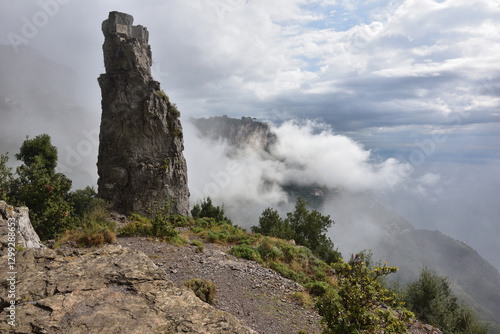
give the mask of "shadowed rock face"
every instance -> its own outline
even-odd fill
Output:
[[[216,309],[196,297],[192,291],[184,287],[179,288],[165,278],[163,273],[145,254],[117,246],[109,246],[78,256],[62,256],[50,249],[38,250],[31,249],[17,254],[16,311],[16,326],[12,327],[7,321],[8,309],[4,309],[0,316],[0,333],[180,333],[255,333],[230,314]],[[2,308],[7,305],[3,293],[0,297]],[[0,269],[7,271],[1,262]]]
[[[148,40],[149,35],[147,29],[141,26],[133,26],[133,17],[127,14],[112,11],[102,25],[105,41],[103,47],[106,73],[101,75],[98,80],[102,93],[102,112],[99,154],[97,163],[99,178],[98,182],[99,194],[102,198],[112,201],[115,210],[124,213],[132,211],[146,214],[156,200],[161,206],[166,196],[175,203],[170,207],[174,213],[185,215],[189,214],[189,192],[187,184],[187,171],[186,162],[182,153],[184,148],[182,127],[175,107],[161,91],[159,82],[153,80],[151,73],[152,55]]]

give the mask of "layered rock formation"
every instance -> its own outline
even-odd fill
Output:
[[[112,11],[102,25],[105,41],[103,47],[106,73],[101,75],[98,80],[102,91],[102,112],[99,153],[97,166],[99,176],[98,185],[100,197],[112,201],[115,210],[124,213],[132,211],[147,214],[155,201],[161,205],[167,197],[174,201],[171,207],[172,211],[184,215],[189,214],[189,192],[187,184],[187,168],[183,153],[183,132],[177,109],[160,89],[160,83],[153,80],[151,73],[152,55],[148,40],[149,33],[145,27],[132,25],[133,17],[127,14]]]
[[[28,250],[17,254],[16,311],[16,327],[7,323],[7,308],[0,315],[0,333],[172,333],[255,333],[230,314],[216,309],[197,298],[192,291],[184,287],[177,287],[165,278],[163,273],[145,254],[117,246],[109,245],[103,248],[78,256],[62,256],[50,249],[40,250]],[[3,309],[6,304],[5,296],[1,293],[0,300]],[[1,270],[5,273],[6,269],[2,266]]]
[[[9,233],[13,230],[8,227],[13,227],[15,235],[15,243],[23,248],[45,248],[36,232],[34,230],[29,217],[29,211],[27,207],[15,207],[8,205],[5,201],[0,201],[0,256],[6,255],[9,244]],[[14,221],[14,226],[9,226],[9,221]]]

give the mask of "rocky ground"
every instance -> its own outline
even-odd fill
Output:
[[[248,326],[258,332],[267,334],[280,333],[296,333],[300,330],[310,333],[321,333],[320,317],[312,307],[304,306],[293,297],[295,293],[304,291],[303,287],[292,281],[282,277],[274,271],[263,267],[255,262],[237,258],[227,253],[228,247],[205,243],[203,252],[196,252],[196,246],[189,245],[180,247],[165,243],[157,242],[151,238],[137,237],[117,237],[117,243],[123,246],[146,253],[160,269],[164,271],[168,278],[178,285],[191,278],[201,278],[213,281],[218,286],[218,296],[214,306],[219,309],[226,311],[234,315]],[[443,334],[438,329],[417,321],[409,329],[410,334]],[[196,240],[196,236],[190,235],[191,241]]]
[[[170,280],[179,285],[184,281],[193,278],[199,278],[211,280],[217,285],[218,293],[214,307],[229,312],[245,322],[248,326],[260,333],[297,333],[300,329],[310,333],[319,333],[320,316],[311,307],[303,306],[293,298],[294,293],[303,291],[302,287],[296,283],[282,277],[272,270],[265,268],[254,262],[236,258],[226,253],[226,248],[213,244],[206,244],[202,252],[196,253],[196,246],[183,246],[179,247],[165,243],[160,243],[153,240],[141,237],[126,237],[117,239],[118,244],[146,253],[165,273]]]

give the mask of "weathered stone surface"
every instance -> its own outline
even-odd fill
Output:
[[[19,253],[17,259],[16,327],[11,327],[6,320],[6,309],[0,315],[0,333],[11,333],[255,333],[230,314],[216,309],[197,298],[190,289],[177,287],[165,278],[160,270],[145,254],[115,245],[109,245],[103,248],[75,257],[64,257],[49,249],[39,250],[29,250]],[[2,290],[1,298],[2,308],[6,306],[5,294]]]
[[[160,84],[151,77],[152,54],[148,41],[148,32],[146,28],[132,25],[133,17],[127,14],[112,11],[102,25],[105,41],[103,47],[106,73],[101,75],[98,80],[102,91],[102,112],[99,153],[97,166],[99,175],[98,186],[100,197],[111,201],[118,212],[125,213],[132,211],[146,214],[156,200],[161,206],[166,196],[175,201],[171,208],[176,213],[189,215],[189,192],[187,184],[187,168],[183,153],[183,132],[177,109],[160,90]]]
[[[0,201],[0,245],[1,243],[0,255],[5,256],[9,241],[9,228],[8,223],[10,218],[15,220],[16,244],[24,248],[44,248],[44,246],[41,242],[30,221],[29,215],[29,211],[27,207],[15,207],[8,205],[5,201]]]

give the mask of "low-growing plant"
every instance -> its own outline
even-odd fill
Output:
[[[310,294],[306,292],[296,292],[291,295],[292,299],[296,301],[299,305],[304,306],[309,308],[313,308],[314,307],[314,303],[312,298]]]
[[[329,284],[323,281],[316,281],[312,283],[305,284],[305,288],[308,290],[311,295],[316,296],[323,296],[331,287]]]
[[[108,218],[108,212],[109,204],[105,201],[101,199],[95,198],[91,202],[81,221],[81,225],[70,230],[66,230],[62,236],[59,239],[58,243],[69,241],[74,241],[76,245],[82,247],[101,246],[102,244],[115,242],[116,238],[116,223]]]
[[[253,247],[246,245],[237,245],[232,248],[231,249],[229,253],[237,257],[245,259],[254,261],[261,262],[261,258],[259,252],[256,251]]]
[[[216,299],[217,293],[217,288],[216,284],[208,280],[203,280],[198,278],[194,278],[181,283],[185,286],[194,291],[195,295],[203,301],[207,303],[212,305]]]
[[[128,216],[129,221],[127,224],[117,229],[121,236],[149,236],[150,234],[151,224],[150,220],[145,217],[139,215],[135,213],[133,213]]]
[[[196,246],[196,253],[202,253],[204,250],[205,246],[201,242],[197,240],[193,240],[191,243],[191,245]]]
[[[156,237],[163,240],[168,241],[172,240],[178,236],[178,233],[173,225],[170,220],[173,213],[170,207],[171,207],[172,202],[167,196],[164,202],[161,206],[155,201],[152,210],[150,207],[149,211],[152,217],[151,220],[151,226],[149,231],[149,235]]]

